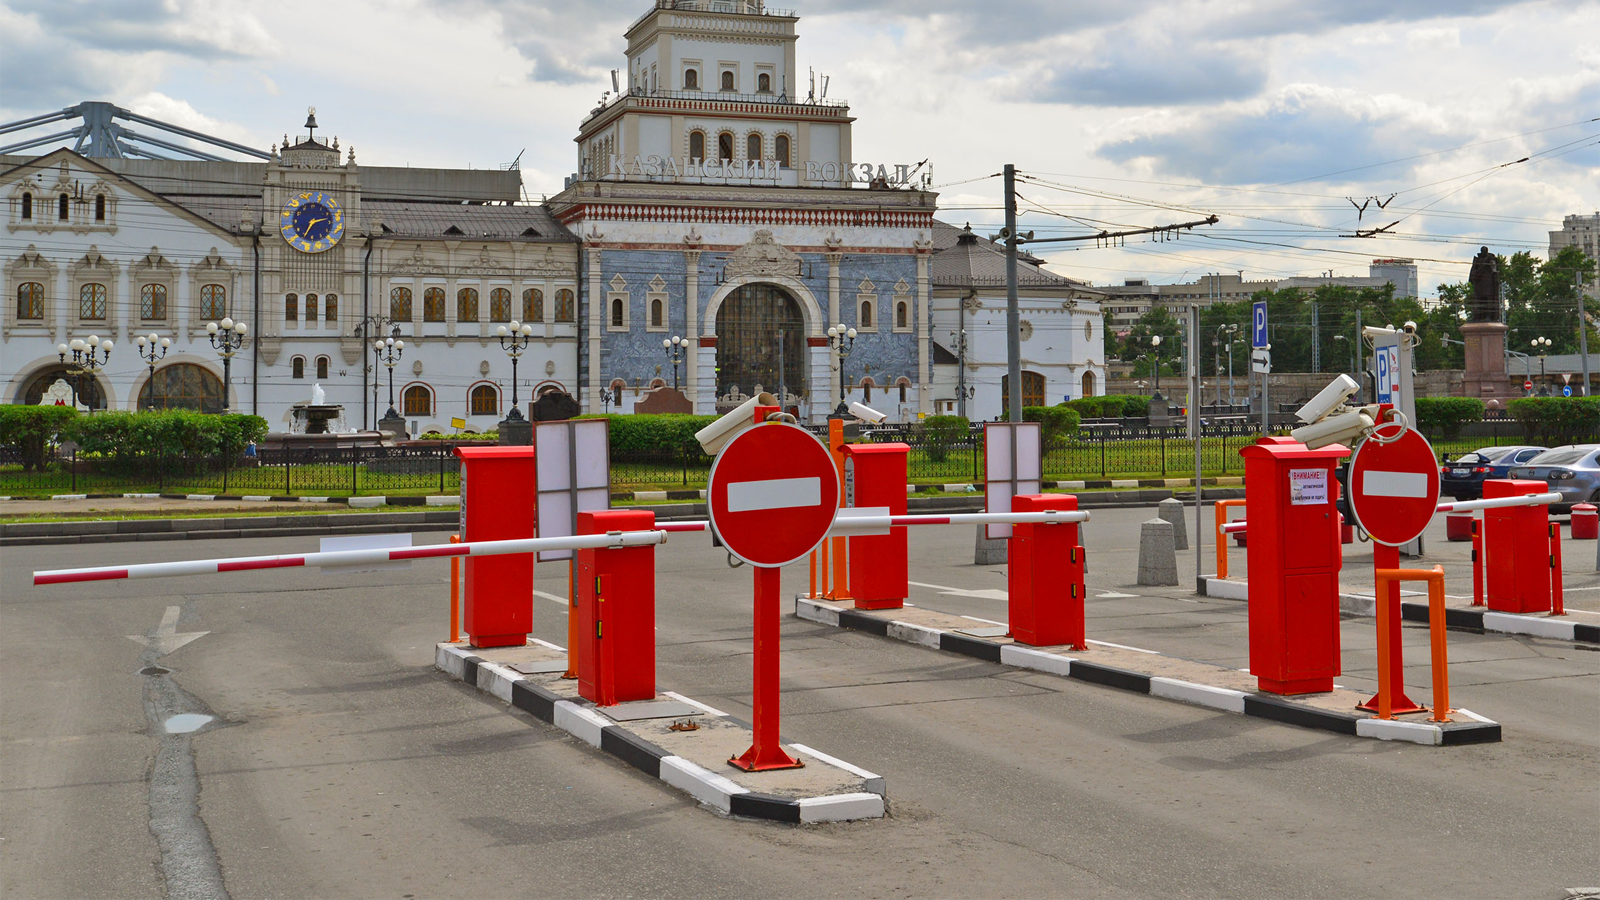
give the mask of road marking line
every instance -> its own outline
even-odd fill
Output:
[[[1088,639],[1087,643],[1148,654],[1156,655],[1160,655],[1158,651],[1151,650],[1113,643]]]

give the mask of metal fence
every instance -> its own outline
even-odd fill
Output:
[[[459,462],[451,442],[417,442],[394,447],[318,449],[262,449],[256,457],[192,457],[177,455],[107,458],[58,455],[41,468],[25,471],[17,454],[0,451],[0,496],[34,496],[71,493],[181,493],[271,496],[416,495],[457,493],[459,489]],[[1044,477],[1052,481],[1187,477],[1194,473],[1194,446],[1183,426],[1089,425],[1072,436],[1046,437]],[[915,483],[982,483],[984,472],[982,430],[947,438],[910,428],[866,429],[859,440],[874,442],[899,441],[909,445],[908,479]],[[612,489],[619,491],[698,489],[706,485],[712,461],[695,443],[643,452],[612,452]],[[1250,425],[1211,424],[1201,427],[1202,469],[1207,476],[1243,474],[1239,450],[1260,436]],[[1486,447],[1527,443],[1523,429],[1514,421],[1476,424],[1470,436],[1427,435],[1442,459]]]

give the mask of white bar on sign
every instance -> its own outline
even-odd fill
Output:
[[[1408,498],[1427,498],[1428,475],[1424,473],[1385,471],[1365,471],[1363,475],[1362,491],[1369,496],[1382,496]]]
[[[728,512],[740,512],[802,507],[821,506],[821,480],[816,477],[779,479],[730,483],[728,487]]]

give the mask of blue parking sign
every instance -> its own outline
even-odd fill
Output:
[[[1267,320],[1267,305],[1265,301],[1257,301],[1253,305],[1252,347],[1258,349],[1267,347],[1268,343]]]
[[[1374,357],[1376,372],[1376,394],[1378,403],[1393,403],[1391,382],[1389,369],[1390,358],[1386,348],[1377,348]]]

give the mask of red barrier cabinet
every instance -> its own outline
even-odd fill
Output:
[[[1008,606],[1011,637],[1019,643],[1035,646],[1069,646],[1075,649],[1086,649],[1084,614],[1084,549],[1079,543],[1078,523],[1059,524],[1016,524],[1008,544]],[[1020,513],[1078,509],[1078,499],[1070,494],[1012,496],[1011,511]]]
[[[1339,444],[1311,450],[1287,437],[1267,437],[1239,451],[1246,461],[1246,519],[1249,524],[1248,565],[1250,666],[1261,690],[1285,695],[1332,691],[1332,678],[1340,673],[1338,574],[1341,564],[1334,468],[1350,451]]]
[[[464,542],[527,539],[536,537],[536,482],[535,453],[532,447],[496,446],[488,447],[456,447],[455,454],[460,457],[461,535]],[[532,625],[533,553],[466,558],[464,624],[474,647],[523,646]]]
[[[578,630],[577,663],[580,696],[602,706],[631,701],[654,699],[656,693],[655,666],[655,545],[577,550],[576,573]],[[578,513],[577,534],[603,534],[615,531],[646,531],[655,528],[653,512],[642,510],[611,510]]]
[[[1483,545],[1486,562],[1486,596],[1488,608],[1493,611],[1515,613],[1549,612],[1552,608],[1550,559],[1551,555],[1547,526],[1548,505],[1484,509]],[[1544,481],[1490,479],[1483,482],[1483,497],[1487,499],[1545,493],[1550,490]]]
[[[847,557],[849,589],[857,609],[897,609],[902,607],[909,590],[907,528],[895,525],[887,535],[850,536]],[[887,507],[890,515],[904,515],[907,511],[907,443],[847,444],[843,446],[845,507]]]

